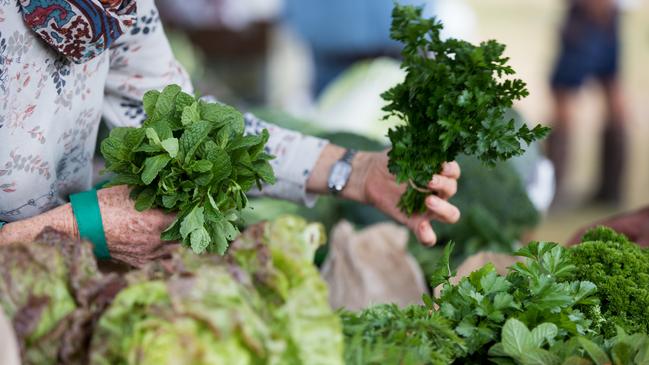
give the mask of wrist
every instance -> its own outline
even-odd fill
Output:
[[[345,199],[363,203],[367,203],[365,189],[367,173],[372,162],[372,154],[367,152],[358,152],[352,161],[352,170],[348,181],[344,189],[341,191],[340,196]]]
[[[329,143],[323,150],[307,182],[307,191],[318,194],[329,194],[328,183],[328,179],[333,165],[342,158],[345,153],[346,149]],[[367,174],[368,166],[371,161],[371,153],[363,152],[359,151],[354,157],[351,162],[352,170],[348,180],[344,187],[338,196],[350,200],[361,202],[365,202],[365,178]]]
[[[32,242],[44,228],[49,227],[68,235],[73,238],[79,238],[78,231],[70,204],[65,204],[42,214],[22,220],[10,223],[4,225],[0,231],[0,244],[19,243],[25,243]]]

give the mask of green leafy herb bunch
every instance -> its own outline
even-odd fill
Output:
[[[391,38],[403,43],[402,66],[406,73],[405,80],[381,95],[388,103],[384,109],[390,116],[396,116],[403,120],[403,124],[389,130],[388,135],[393,147],[389,153],[389,169],[401,183],[408,182],[409,186],[398,204],[407,215],[425,211],[424,199],[428,192],[426,186],[432,176],[440,171],[444,162],[454,160],[459,153],[475,156],[485,163],[492,164],[499,160],[505,160],[524,152],[521,142],[530,143],[545,136],[550,130],[539,125],[530,130],[525,124],[517,129],[513,119],[508,120],[503,116],[515,101],[529,95],[523,80],[506,78],[515,73],[503,55],[506,46],[493,40],[484,42],[477,46],[462,40],[452,39],[442,40],[440,33],[443,27],[437,20],[422,18],[422,8],[395,4],[392,16]]]
[[[231,106],[203,101],[182,91],[178,85],[169,85],[162,91],[149,91],[142,97],[147,118],[140,128],[125,127],[113,129],[109,137],[102,142],[101,151],[106,161],[106,170],[116,174],[110,185],[129,184],[136,209],[142,211],[155,207],[177,213],[177,218],[162,234],[162,239],[181,242],[197,253],[212,252],[223,254],[238,232],[235,222],[239,219],[241,211],[247,204],[246,192],[256,185],[261,189],[261,183],[274,183],[275,177],[269,162],[273,157],[263,150],[270,134],[265,130],[259,135],[244,135],[244,119],[242,114]]]

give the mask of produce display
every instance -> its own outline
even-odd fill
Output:
[[[649,364],[649,339],[646,328],[649,319],[649,306],[634,305],[644,289],[624,276],[625,266],[615,259],[623,256],[637,279],[649,276],[649,268],[633,262],[649,253],[610,229],[601,227],[588,232],[578,246],[567,248],[548,242],[533,242],[515,253],[527,259],[512,266],[507,275],[498,275],[489,263],[453,285],[448,280],[453,274],[450,263],[453,244],[449,245],[431,280],[444,286],[438,298],[424,297],[424,305],[399,308],[394,305],[380,305],[356,313],[341,311],[337,315],[328,304],[326,285],[311,262],[315,251],[324,239],[323,227],[293,216],[287,216],[251,227],[232,243],[227,255],[195,255],[188,250],[180,250],[171,258],[122,275],[99,273],[90,246],[46,230],[34,243],[0,246],[0,306],[14,324],[25,364],[343,364],[536,364]],[[593,283],[582,277],[594,271]],[[614,281],[616,291],[611,290],[610,281]]]
[[[441,23],[423,18],[421,8],[395,5],[391,36],[403,44],[404,81],[383,94],[388,117],[397,117],[404,122],[390,130],[389,169],[407,188],[398,205],[410,215],[424,211],[423,198],[431,192],[424,186],[446,161],[459,160],[469,180],[460,180],[460,192],[453,201],[465,214],[457,227],[436,226],[440,239],[458,239],[459,251],[453,241],[418,257],[432,287],[442,287],[437,297],[424,296],[422,306],[378,305],[355,313],[330,307],[327,287],[313,262],[318,248],[326,242],[324,224],[307,222],[306,218],[326,217],[327,225],[344,216],[359,224],[369,224],[386,218],[373,208],[323,199],[315,210],[291,209],[302,217],[277,214],[288,206],[275,206],[269,215],[247,212],[249,189],[276,181],[265,148],[270,134],[244,135],[244,117],[231,106],[204,101],[183,92],[175,85],[144,94],[143,103],[147,118],[141,128],[115,128],[100,146],[113,185],[128,184],[137,211],[160,208],[178,217],[162,234],[163,240],[178,241],[190,249],[176,250],[170,258],[154,261],[137,270],[108,273],[99,270],[90,245],[46,228],[35,241],[0,246],[0,308],[13,324],[24,365],[343,365],[541,364],[548,365],[649,365],[649,253],[610,228],[600,227],[586,232],[580,244],[569,248],[551,242],[531,242],[514,253],[526,260],[514,264],[501,276],[491,262],[453,284],[455,262],[484,247],[508,252],[526,229],[536,223],[538,215],[511,165],[495,163],[523,153],[523,143],[532,143],[549,133],[545,127],[528,128],[504,117],[514,101],[528,95],[523,81],[509,78],[514,72],[503,55],[504,46],[492,40],[476,46],[456,39],[441,40]],[[346,133],[335,133],[328,138],[344,146],[374,150],[384,148],[375,141]],[[241,220],[247,217],[251,221],[268,219],[239,232]],[[483,164],[496,167],[485,171]]]
[[[389,104],[383,109],[391,116],[395,116],[406,122],[389,130],[388,135],[392,145],[389,155],[389,168],[399,182],[409,183],[408,189],[401,198],[399,204],[404,212],[411,214],[426,211],[424,200],[428,191],[426,184],[434,174],[439,172],[444,162],[453,160],[460,153],[478,157],[483,163],[492,164],[498,160],[504,160],[523,153],[522,142],[529,143],[545,136],[550,130],[539,125],[530,130],[525,124],[517,128],[513,120],[506,121],[503,117],[514,101],[529,95],[523,80],[506,78],[515,73],[503,55],[506,46],[493,40],[484,42],[477,46],[465,41],[454,39],[442,40],[440,33],[443,27],[437,20],[422,18],[422,8],[395,5],[390,36],[403,44],[401,67],[406,71],[405,81],[395,86],[382,95]]]
[[[24,365],[73,364],[174,364],[208,365],[227,364],[343,364],[343,339],[340,321],[328,304],[326,285],[311,262],[316,249],[324,240],[322,225],[308,224],[301,218],[286,216],[271,222],[251,227],[232,244],[227,257],[214,254],[199,256],[182,249],[170,260],[156,262],[122,277],[101,274],[97,270],[90,245],[48,233],[34,243],[0,246],[0,305],[13,323],[23,348]]]
[[[205,102],[185,93],[176,85],[169,85],[162,92],[150,91],[143,96],[143,103],[147,118],[140,128],[125,127],[113,129],[109,137],[102,142],[101,151],[106,161],[106,171],[116,174],[109,185],[129,185],[136,209],[141,211],[156,207],[171,212],[177,212],[177,219],[162,235],[163,240],[180,241],[196,253],[213,252],[223,253],[239,232],[235,224],[248,201],[246,192],[256,185],[261,189],[261,183],[273,183],[275,179],[273,171],[268,161],[273,158],[263,150],[269,136],[265,129],[260,135],[244,135],[244,116],[236,109],[223,104]]]
[[[513,265],[506,276],[498,275],[490,263],[453,285],[448,281],[453,274],[449,263],[453,245],[448,245],[445,254],[432,278],[433,283],[444,284],[439,298],[424,298],[426,305],[402,309],[386,306],[370,308],[360,313],[342,313],[346,343],[346,358],[349,364],[523,364],[649,364],[649,336],[645,327],[649,322],[649,306],[633,305],[642,293],[635,283],[618,279],[615,293],[609,283],[613,274],[626,269],[614,258],[628,255],[630,266],[638,277],[649,275],[649,269],[635,264],[633,260],[649,253],[608,228],[601,227],[587,233],[580,245],[567,249],[554,243],[532,242],[515,254],[526,258],[525,262]],[[586,272],[593,273],[594,282],[582,279]],[[593,254],[595,246],[602,250],[602,255]],[[618,303],[629,303],[629,308],[612,305]],[[427,331],[425,323],[436,330]]]

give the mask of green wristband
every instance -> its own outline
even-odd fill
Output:
[[[104,260],[111,258],[107,245],[97,195],[97,190],[92,190],[71,195],[70,200],[75,218],[76,218],[80,236],[83,239],[89,240],[94,246],[93,252],[97,259]]]

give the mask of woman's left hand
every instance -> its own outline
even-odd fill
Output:
[[[415,234],[421,243],[428,245],[432,245],[436,243],[437,238],[429,220],[436,220],[447,223],[456,223],[460,217],[460,211],[447,201],[457,192],[457,181],[460,176],[460,166],[455,162],[445,163],[441,173],[432,177],[427,187],[432,191],[426,200],[428,210],[422,214],[417,214],[409,217],[398,209],[398,201],[406,188],[406,184],[397,184],[395,177],[388,171],[388,159],[387,152],[359,152],[355,157],[352,163],[352,171],[349,181],[340,194],[343,198],[373,205],[397,221],[409,227]],[[344,149],[334,145],[328,145],[322,153],[307,183],[308,190],[317,193],[327,193],[327,180],[330,168],[344,153]]]
[[[399,222],[409,227],[415,234],[421,243],[428,245],[432,245],[436,243],[437,238],[429,220],[435,220],[446,223],[456,223],[460,217],[460,211],[447,200],[457,193],[457,181],[460,176],[460,166],[455,162],[445,163],[441,173],[433,176],[427,186],[432,192],[426,199],[427,212],[409,217],[398,208],[399,199],[406,189],[406,184],[397,184],[394,176],[388,170],[388,159],[387,153],[363,153],[359,155],[355,168],[359,170],[362,183],[363,200],[379,209]]]

